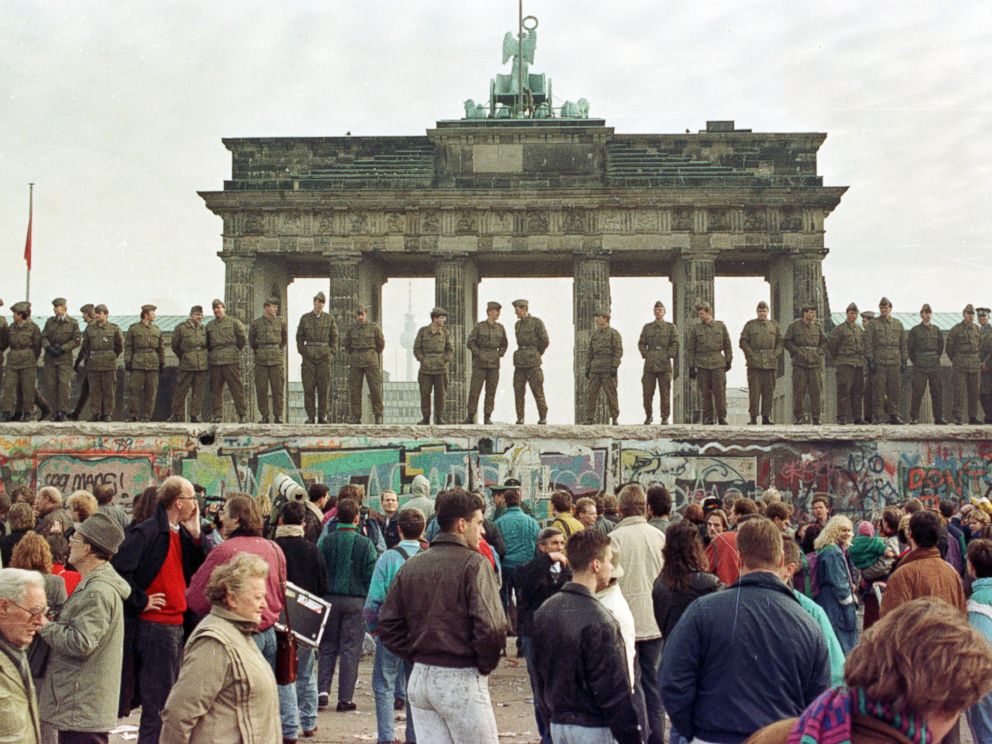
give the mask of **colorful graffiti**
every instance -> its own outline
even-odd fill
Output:
[[[902,439],[832,442],[785,436],[771,443],[678,439],[534,438],[449,436],[430,438],[313,435],[306,431],[290,438],[248,435],[205,437],[202,442],[186,432],[159,436],[94,436],[76,432],[55,437],[14,433],[0,434],[0,489],[7,491],[19,484],[54,485],[64,492],[110,483],[122,500],[171,473],[182,474],[219,496],[236,491],[256,495],[268,492],[277,474],[286,473],[302,484],[321,481],[334,490],[347,483],[362,483],[373,498],[387,488],[406,494],[415,475],[426,475],[434,492],[453,485],[479,488],[517,477],[529,502],[542,502],[555,488],[567,488],[578,494],[595,493],[629,481],[666,484],[678,508],[711,495],[719,498],[756,497],[773,485],[804,514],[815,494],[830,494],[836,511],[857,515],[876,515],[888,505],[910,498],[963,500],[992,494],[992,446],[987,441]]]

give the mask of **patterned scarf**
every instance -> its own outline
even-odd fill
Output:
[[[888,705],[869,701],[863,688],[849,689],[843,685],[826,690],[811,704],[797,721],[787,739],[787,744],[852,744],[852,723],[854,711],[861,715],[871,717],[897,730],[915,744],[933,744],[933,737],[925,722],[918,720],[916,716],[895,711]]]

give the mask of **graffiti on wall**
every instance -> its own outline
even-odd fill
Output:
[[[373,499],[387,488],[405,494],[416,475],[427,476],[434,493],[451,486],[484,487],[517,477],[528,500],[539,503],[557,488],[567,488],[577,495],[596,493],[633,480],[644,485],[661,482],[671,491],[677,509],[708,496],[724,499],[755,498],[772,485],[804,515],[815,494],[830,494],[835,510],[856,516],[878,514],[887,506],[915,496],[933,504],[940,499],[962,500],[992,495],[992,446],[988,442],[896,440],[840,442],[788,439],[768,444],[666,439],[516,439],[508,437],[444,437],[427,439],[311,435],[287,438],[246,435],[225,436],[199,441],[191,435],[105,437],[74,434],[56,437],[0,435],[0,488],[9,492],[15,485],[54,485],[65,493],[105,482],[123,499],[175,472],[205,486],[209,494],[220,496],[233,492],[267,494],[277,474],[286,473],[301,483],[320,482],[335,490],[348,483],[361,483]]]

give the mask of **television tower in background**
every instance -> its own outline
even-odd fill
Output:
[[[412,283],[408,282],[408,309],[405,315],[404,328],[400,338],[400,343],[406,354],[406,370],[405,381],[412,381],[416,379],[414,375],[414,361],[413,348],[416,338],[417,330],[414,315],[412,312]]]

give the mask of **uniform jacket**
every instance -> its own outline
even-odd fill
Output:
[[[688,366],[704,369],[716,369],[723,368],[732,361],[732,346],[730,336],[723,322],[713,319],[710,323],[697,322],[690,328],[687,340],[687,360]]]
[[[494,573],[488,561],[453,533],[442,533],[434,539],[429,549],[410,558],[399,571],[379,612],[379,635],[387,649],[409,661],[452,668],[474,668],[486,675],[495,669],[505,645],[507,625]]]
[[[29,672],[26,676],[27,687],[18,665],[27,672],[27,663],[25,653],[1,641],[2,645],[0,649],[0,744],[37,744],[41,741],[38,710],[34,685]],[[19,655],[17,664],[9,654]]]
[[[935,547],[912,550],[902,558],[888,580],[880,608],[880,616],[884,616],[902,604],[920,597],[933,597],[942,599],[952,606],[958,608],[963,615],[966,611],[966,601],[960,576],[941,556],[939,550]]]
[[[67,366],[72,365],[73,361],[71,351],[81,345],[81,336],[78,322],[70,316],[66,315],[61,321],[54,316],[48,318],[42,331],[42,345],[45,352],[45,363],[50,365]]]
[[[551,571],[555,564],[547,554],[539,552],[533,559],[515,571],[513,581],[517,597],[517,634],[521,636],[532,636],[534,614],[548,598],[557,593],[572,577],[569,567],[558,564],[560,570]]]
[[[798,715],[830,685],[830,670],[825,638],[814,620],[802,609],[790,588],[768,571],[747,574],[727,590],[700,597],[689,606],[667,640],[660,673],[660,685],[666,711],[680,734],[688,739],[697,738],[710,742],[736,743],[745,741],[751,734],[770,723]],[[774,649],[773,653],[761,653],[759,649]],[[756,658],[760,664],[760,674],[755,671]]]
[[[317,314],[311,311],[302,316],[297,327],[296,336],[297,351],[305,360],[317,362],[330,361],[336,352],[338,333],[336,321],[333,316],[323,311]]]
[[[594,330],[589,340],[586,363],[588,372],[599,374],[612,373],[620,365],[623,352],[621,335],[616,329],[605,327]]]
[[[790,354],[793,366],[805,368],[819,368],[822,364],[827,346],[827,338],[820,323],[815,320],[808,324],[801,318],[794,321],[789,325],[784,338],[784,345]]]
[[[528,515],[518,506],[507,507],[496,520],[496,524],[502,534],[506,549],[502,563],[505,568],[515,568],[523,565],[533,559],[535,555],[537,537],[540,531],[540,525],[534,518]]]
[[[229,315],[221,319],[214,318],[206,326],[208,361],[209,365],[226,365],[239,363],[241,358],[240,352],[247,345],[247,336],[243,323]]]
[[[0,317],[0,369],[2,369],[4,352],[9,348],[9,327],[6,320],[2,317]]]
[[[43,720],[61,730],[95,732],[108,732],[117,726],[118,701],[123,655],[124,623],[123,601],[132,591],[109,563],[98,567],[83,579],[64,606],[57,621],[49,623],[39,633],[52,649],[46,674],[39,682],[39,706]]]
[[[655,320],[643,326],[639,339],[638,345],[641,355],[644,360],[644,371],[649,373],[668,372],[672,371],[672,360],[679,354],[679,344],[678,331],[675,325],[663,320]]]
[[[498,369],[500,365],[500,360],[506,353],[508,346],[508,341],[504,326],[498,322],[491,324],[486,320],[476,324],[471,331],[466,346],[472,353],[473,368],[480,369]]]
[[[208,371],[206,330],[203,324],[194,325],[192,320],[188,319],[174,329],[171,341],[171,348],[179,360],[178,369],[182,371]]]
[[[944,337],[938,327],[932,323],[928,326],[921,323],[912,328],[907,335],[907,348],[909,359],[915,367],[931,370],[940,369],[940,361],[944,346]]]
[[[284,362],[284,351],[288,342],[288,333],[285,319],[278,315],[273,318],[263,315],[253,320],[249,326],[248,343],[254,354],[254,361],[256,366],[282,366]]]
[[[513,363],[515,367],[524,368],[531,368],[541,366],[542,357],[549,345],[549,338],[543,322],[538,318],[529,315],[515,323],[515,332],[517,348],[513,356]]]
[[[355,368],[378,367],[380,362],[380,355],[384,349],[385,343],[383,333],[379,325],[370,321],[363,324],[356,323],[347,330],[344,342],[345,351],[349,354],[350,365]]]
[[[983,373],[988,372],[992,366],[992,324],[988,324],[984,326],[980,326],[981,330],[981,336],[980,357]]]
[[[28,319],[22,322],[10,325],[8,331],[8,346],[7,365],[8,369],[28,369],[36,365],[37,360],[41,353],[42,345],[40,329],[32,320]]]
[[[982,330],[976,323],[967,324],[962,321],[954,326],[947,335],[945,348],[955,370],[965,372],[974,372],[980,369],[980,355],[982,339]]]
[[[436,333],[432,331],[432,325],[427,325],[418,330],[413,349],[415,358],[420,362],[420,372],[427,374],[441,374],[446,372],[448,365],[454,357],[454,350],[448,330],[441,326]]]
[[[641,641],[661,638],[661,633],[654,615],[652,597],[653,584],[661,571],[663,564],[662,552],[665,545],[665,535],[647,522],[646,518],[641,516],[630,516],[621,520],[610,534],[611,542],[619,553],[619,562],[625,573],[619,580],[619,584],[634,616],[636,629],[636,640]]]
[[[162,712],[162,729],[159,744],[270,744],[282,740],[277,689],[273,672],[251,636],[256,624],[216,605],[209,615],[200,623],[187,641],[178,678]]]
[[[844,321],[833,329],[828,341],[828,347],[838,366],[842,365],[858,367],[864,367],[865,357],[864,330],[856,323],[851,323]]]
[[[130,326],[125,340],[125,365],[128,369],[137,370],[153,371],[163,369],[165,365],[165,354],[164,335],[158,326],[154,322],[148,325],[138,322]]]
[[[109,322],[101,323],[97,321],[87,327],[83,335],[82,347],[86,360],[87,371],[115,371],[117,367],[117,361],[124,349],[124,339],[120,328],[115,324]]]
[[[739,345],[744,353],[747,367],[753,369],[776,370],[783,350],[783,339],[779,324],[771,319],[763,320],[755,318],[745,324],[740,337]]]
[[[617,742],[643,742],[630,689],[626,653],[616,621],[585,586],[570,582],[537,610],[533,619],[535,700],[545,717],[553,723],[591,727],[608,727]]]
[[[880,365],[895,366],[909,360],[906,336],[902,323],[890,315],[888,318],[877,317],[869,323],[866,332],[866,356],[868,360]]]

